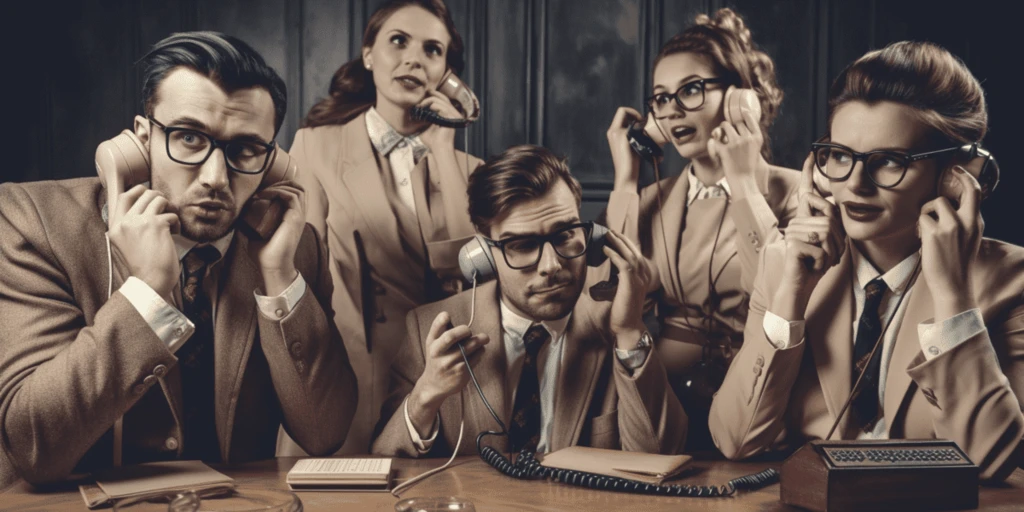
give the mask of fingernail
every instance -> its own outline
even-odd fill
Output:
[[[966,173],[967,171],[963,167],[959,165],[956,165],[952,168],[956,171],[962,174]]]

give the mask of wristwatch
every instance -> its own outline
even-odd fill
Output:
[[[653,347],[654,341],[649,331],[645,330],[642,333],[636,345],[635,350],[646,349]]]

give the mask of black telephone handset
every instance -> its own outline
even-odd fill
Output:
[[[443,117],[438,113],[426,107],[418,106],[413,107],[410,112],[414,119],[425,121],[447,128],[462,128],[475,121],[479,118],[480,112],[479,102],[472,90],[449,69],[442,78],[436,89],[450,99],[455,107],[466,117],[462,119],[455,119]]]
[[[150,162],[144,145],[131,130],[125,130],[113,138],[99,144],[95,154],[95,166],[102,184],[108,192],[118,188],[125,190],[150,180]],[[283,201],[253,198],[242,211],[236,226],[250,237],[267,240],[273,235],[282,219],[287,207]],[[284,150],[276,145],[258,190],[262,190],[282,181],[295,179],[297,171],[297,165]]]
[[[495,277],[497,273],[495,262],[487,240],[481,235],[476,235],[460,249],[458,257],[459,266],[467,282],[483,282]],[[591,230],[585,257],[588,266],[597,267],[604,263],[607,257],[603,252],[608,229],[600,224],[593,223]],[[597,283],[590,288],[590,296],[597,301],[611,301],[614,297],[617,287],[617,273],[614,266],[609,280]]]

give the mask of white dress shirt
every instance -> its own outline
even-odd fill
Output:
[[[142,280],[133,276],[128,278],[119,290],[128,300],[162,341],[166,344],[172,353],[182,346],[194,332],[194,325],[184,314],[166,301]],[[269,318],[280,320],[287,316],[305,293],[306,284],[300,273],[286,290],[276,297],[267,297],[254,292],[258,308],[262,314]],[[220,258],[208,266],[203,281],[203,292],[207,294],[212,306],[212,318],[216,318],[217,297],[219,292],[218,281],[218,272],[213,271],[219,264],[230,246],[234,233],[233,229],[226,235],[210,244],[219,251]],[[180,262],[197,243],[179,235],[172,235]],[[182,262],[182,279],[184,279],[184,263]]]
[[[852,244],[850,249],[857,282],[852,286],[854,296],[855,308],[852,326],[852,339],[855,343],[860,317],[863,311],[866,293],[865,288],[871,281],[880,276],[886,286],[879,309],[879,319],[883,327],[892,319],[883,339],[878,396],[879,404],[884,403],[884,393],[890,359],[909,299],[899,300],[903,295],[911,293],[910,280],[921,258],[920,251],[912,254],[884,274],[880,273]],[[952,349],[985,329],[984,322],[979,309],[975,308],[958,314],[936,325],[931,321],[922,322],[918,327],[919,342],[926,360],[930,360],[944,352]],[[805,321],[790,322],[766,310],[763,326],[767,339],[778,349],[788,348],[803,339]],[[860,432],[858,439],[887,439],[886,419],[883,414],[870,432]]]
[[[688,189],[687,194],[687,204],[688,206],[698,199],[705,199],[710,197],[731,196],[731,189],[724,175],[715,185],[708,186],[698,179],[691,163],[687,168]]]
[[[404,136],[396,131],[372,106],[365,115],[366,125],[371,143],[379,154],[387,158],[389,163],[394,182],[401,202],[415,214],[416,212],[412,184],[410,174],[417,164],[426,154],[429,150],[418,135]]]
[[[554,403],[559,371],[562,366],[565,342],[565,333],[571,314],[557,320],[539,322],[550,334],[550,340],[541,347],[537,358],[539,382],[541,411],[541,431],[536,453],[546,453],[549,447],[554,420]],[[506,357],[506,389],[511,390],[508,405],[515,403],[515,393],[517,389],[526,353],[525,343],[523,338],[534,322],[513,312],[502,300],[500,306],[503,335],[503,345]],[[403,407],[408,430],[414,445],[421,454],[429,451],[439,431],[439,415],[435,419],[429,438],[422,439],[411,421],[408,411],[408,398]],[[628,370],[635,370],[645,363],[650,348],[627,350],[616,349],[616,357]]]

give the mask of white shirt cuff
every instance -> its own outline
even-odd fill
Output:
[[[788,348],[796,344],[803,338],[805,325],[805,321],[788,321],[769,311],[766,310],[763,321],[763,328],[767,339],[775,348],[780,350]]]
[[[290,285],[279,295],[272,297],[262,296],[254,290],[254,294],[258,307],[262,314],[269,318],[280,320],[288,315],[305,293],[306,289],[306,284],[300,272]]]
[[[986,330],[983,318],[979,308],[975,308],[958,314],[937,324],[932,321],[921,322],[918,326],[919,341],[926,360],[930,360],[947,351],[951,350],[960,344]]]
[[[632,371],[641,367],[646,361],[650,348],[640,348],[629,350],[620,349],[616,347],[615,352],[617,358],[624,367]]]
[[[439,429],[439,412],[432,425],[431,430],[432,433],[430,437],[422,440],[415,427],[412,423],[408,411],[408,396],[403,403],[404,416],[410,436],[417,451],[421,454],[427,453],[431,448],[433,443],[436,439]]]
[[[181,312],[168,303],[147,284],[140,279],[130,276],[119,289],[119,290],[139,313],[161,341],[165,344],[173,354],[192,334],[195,328],[192,322]]]

